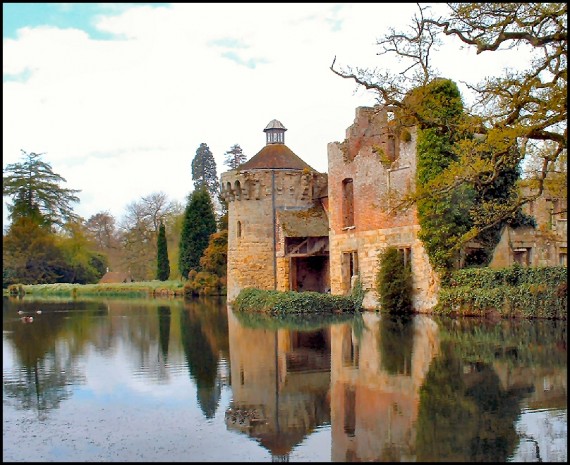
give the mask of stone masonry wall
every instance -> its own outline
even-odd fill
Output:
[[[405,210],[397,207],[399,198],[413,188],[416,169],[416,132],[409,129],[410,140],[405,141],[389,127],[387,111],[379,107],[361,107],[356,110],[355,122],[346,132],[347,138],[342,142],[328,143],[329,190],[330,255],[331,293],[336,294],[345,294],[351,291],[343,268],[342,257],[345,252],[356,252],[358,256],[358,267],[365,293],[364,308],[373,309],[379,304],[375,289],[375,279],[378,268],[378,253],[389,245],[411,249],[413,281],[413,292],[412,299],[415,310],[426,313],[436,304],[439,281],[432,269],[422,243],[416,238],[419,228],[416,212],[413,208]],[[354,221],[352,226],[345,226],[343,218],[343,179],[352,178]]]
[[[310,207],[314,205],[313,196],[326,185],[326,174],[314,173],[292,170],[271,170],[257,169],[248,171],[233,170],[223,173],[221,177],[222,196],[228,201],[228,257],[227,296],[229,301],[233,300],[244,287],[254,287],[266,290],[287,290],[289,283],[289,259],[275,258],[273,238],[274,230],[274,219],[273,208],[290,207]],[[238,237],[238,221],[241,228],[241,236]]]

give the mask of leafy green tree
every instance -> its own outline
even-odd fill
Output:
[[[200,261],[203,271],[204,271],[214,274],[218,277],[222,278],[227,275],[227,262],[228,240],[228,230],[226,229],[210,235],[209,243],[203,254]]]
[[[159,228],[159,232],[157,240],[157,273],[156,278],[159,280],[164,281],[168,280],[170,273],[170,266],[169,262],[168,253],[165,225],[161,222]]]
[[[188,275],[191,270],[200,271],[200,259],[208,245],[211,235],[216,232],[216,221],[212,202],[209,194],[205,188],[194,190],[190,196],[188,204],[185,211],[180,241],[179,252],[179,271],[184,280]]]
[[[2,286],[6,287],[11,284],[46,284],[58,282],[63,278],[68,268],[63,252],[58,246],[56,235],[52,233],[49,227],[39,224],[37,218],[21,217],[15,217],[3,239],[3,256],[4,282]]]
[[[225,165],[232,169],[232,170],[237,168],[247,160],[247,158],[239,144],[234,144],[225,154]]]
[[[434,125],[428,108],[407,97],[412,89],[427,89],[433,81],[441,77],[431,61],[446,38],[458,40],[460,45],[474,48],[478,54],[502,50],[518,54],[519,59],[527,59],[527,66],[521,66],[521,71],[506,69],[480,83],[467,83],[474,101],[465,112],[469,117],[458,118],[455,130],[459,133],[478,133],[480,137],[465,137],[452,143],[453,160],[433,177],[423,191],[411,192],[407,199],[408,203],[415,203],[429,192],[429,197],[448,199],[450,191],[476,187],[480,193],[484,186],[492,186],[503,168],[511,169],[533,154],[539,160],[538,169],[531,178],[535,181],[529,194],[518,193],[486,200],[484,206],[472,215],[472,224],[458,242],[466,243],[482,232],[516,216],[521,205],[532,200],[542,193],[547,173],[562,159],[566,159],[567,145],[567,3],[447,3],[445,13],[431,16],[429,6],[418,5],[419,10],[412,20],[412,28],[403,32],[391,29],[378,40],[379,56],[395,54],[402,65],[402,69],[376,70],[346,68],[337,70],[334,59],[330,71],[377,93],[379,102],[396,110],[397,122],[404,127],[411,124],[444,132],[445,124]]]
[[[41,160],[43,154],[29,153],[22,150],[23,158],[22,162],[7,165],[4,170],[3,181],[3,196],[12,197],[12,204],[8,206],[11,221],[20,218],[34,218],[41,224],[62,226],[69,221],[79,221],[79,216],[74,213],[71,204],[80,201],[76,195],[80,190],[63,188],[59,185],[67,180],[53,171],[50,164]]]
[[[80,223],[70,223],[65,224],[61,233],[57,237],[57,244],[63,254],[65,260],[66,266],[62,271],[62,275],[57,282],[75,283],[82,284],[96,283],[104,274],[108,263],[106,256],[95,251],[93,246],[86,233],[86,228]]]
[[[195,191],[205,187],[213,202],[217,198],[217,194],[219,190],[216,163],[213,155],[206,143],[201,143],[192,162],[192,178],[194,182]]]

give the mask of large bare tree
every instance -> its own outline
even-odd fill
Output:
[[[483,136],[454,145],[456,160],[424,189],[419,189],[407,196],[403,204],[415,202],[422,196],[448,192],[465,184],[484,186],[492,184],[504,165],[524,165],[523,160],[533,159],[524,175],[533,188],[528,196],[519,195],[506,204],[490,206],[478,226],[479,230],[494,226],[517,210],[523,203],[535,198],[543,192],[546,178],[559,171],[566,180],[566,170],[560,170],[561,163],[566,164],[567,138],[567,3],[446,3],[446,14],[432,15],[430,7],[420,4],[407,31],[390,30],[377,41],[380,56],[395,55],[399,60],[402,68],[372,70],[338,65],[335,57],[330,68],[335,74],[377,93],[378,103],[393,108],[400,124],[430,125],[429,113],[422,112],[415,98],[408,98],[414,88],[415,95],[435,80],[442,77],[432,64],[433,58],[443,45],[446,35],[466,47],[475,47],[477,54],[506,50],[528,58],[527,66],[518,71],[505,69],[479,83],[465,83],[474,98],[465,110],[464,127],[456,130],[475,129]]]
[[[182,208],[180,204],[169,200],[164,192],[156,192],[143,197],[139,201],[135,201],[127,205],[125,214],[119,223],[120,238],[124,251],[124,261],[122,268],[126,271],[130,270],[134,278],[138,280],[146,280],[153,279],[156,268],[157,240],[161,222],[165,224],[176,223],[176,216],[182,214]]]

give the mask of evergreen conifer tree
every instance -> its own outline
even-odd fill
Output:
[[[205,187],[213,202],[217,198],[218,186],[218,182],[216,162],[212,153],[206,143],[201,143],[192,162],[192,178],[194,182],[195,191]]]
[[[170,266],[169,262],[165,227],[161,220],[157,242],[157,273],[156,278],[161,281],[165,281],[168,280],[170,273]]]
[[[179,270],[184,280],[188,277],[189,271],[193,270],[200,271],[200,259],[208,245],[211,234],[216,233],[216,220],[212,203],[209,193],[205,188],[195,189],[190,196],[189,202],[185,210],[182,227],[179,251]]]
[[[13,221],[19,218],[30,218],[44,225],[50,226],[55,225],[62,226],[69,221],[77,221],[81,218],[74,213],[71,204],[79,202],[79,198],[75,195],[81,190],[64,188],[59,185],[67,180],[53,171],[51,165],[41,159],[43,154],[27,153],[22,149],[23,161],[19,163],[9,164],[3,169],[3,196],[12,197],[13,204],[8,204],[9,218]]]
[[[237,167],[245,162],[247,158],[239,144],[234,144],[225,154],[226,158],[225,159],[225,165],[232,169],[236,169]]]

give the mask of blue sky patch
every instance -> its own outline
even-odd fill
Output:
[[[96,29],[95,24],[99,16],[106,14],[115,13],[137,6],[147,5],[164,7],[169,5],[164,3],[34,3],[3,3],[3,39],[17,39],[17,29],[24,27],[50,26],[64,29],[71,28],[83,30],[93,39],[103,40],[114,38],[114,36]]]
[[[255,69],[258,64],[264,64],[269,62],[263,58],[251,58],[246,60],[241,57],[233,51],[228,51],[223,53],[222,52],[222,56],[229,59],[234,62],[243,66],[253,69]]]

